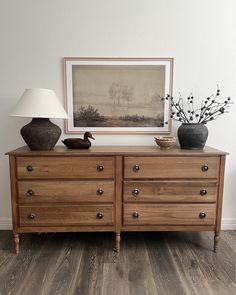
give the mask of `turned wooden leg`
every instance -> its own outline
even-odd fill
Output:
[[[116,252],[118,252],[119,254],[120,248],[120,242],[121,240],[120,233],[116,233],[116,238],[115,239],[116,245],[115,249],[116,247]]]
[[[15,249],[15,253],[18,254],[19,254],[19,234],[14,234],[13,237],[14,235]]]
[[[216,252],[220,238],[220,232],[215,231],[214,242],[214,251],[216,254]]]

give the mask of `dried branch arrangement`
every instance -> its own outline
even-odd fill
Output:
[[[184,123],[192,123],[207,124],[208,122],[216,119],[223,114],[228,112],[229,106],[233,103],[230,97],[229,97],[223,101],[219,100],[220,93],[220,89],[218,87],[217,91],[207,98],[202,100],[200,107],[196,108],[194,102],[194,97],[192,93],[188,96],[185,102],[180,93],[178,101],[175,101],[174,98],[169,95],[168,94],[165,98],[161,98],[161,100],[170,100],[170,109],[171,115],[170,117],[177,121]]]

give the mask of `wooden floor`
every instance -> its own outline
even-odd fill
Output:
[[[11,231],[0,231],[0,295],[15,294],[24,295],[51,294],[70,295],[74,294],[79,295],[123,295],[168,294],[173,295],[177,294],[232,295],[236,294],[235,273],[236,235],[235,231],[222,232],[218,252],[214,254],[212,250],[213,242],[213,233],[135,233],[128,233],[122,234],[121,252],[118,256],[113,250],[114,233],[58,233],[53,235],[37,234],[21,234],[20,252],[18,256],[12,253],[13,246]]]

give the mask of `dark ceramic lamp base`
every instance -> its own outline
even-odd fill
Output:
[[[47,118],[33,118],[31,122],[28,124],[22,127],[21,131],[20,131],[22,136],[24,140],[31,150],[52,150],[56,144],[61,134],[61,130],[58,126],[54,124]]]

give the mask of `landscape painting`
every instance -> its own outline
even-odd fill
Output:
[[[88,60],[82,59],[72,59],[66,58],[65,63],[66,99],[69,118],[67,125],[67,133],[74,133],[87,131],[98,132],[169,132],[169,102],[160,99],[171,93],[171,73],[172,65],[171,60],[135,60],[131,59],[127,60],[115,59],[92,59]]]

